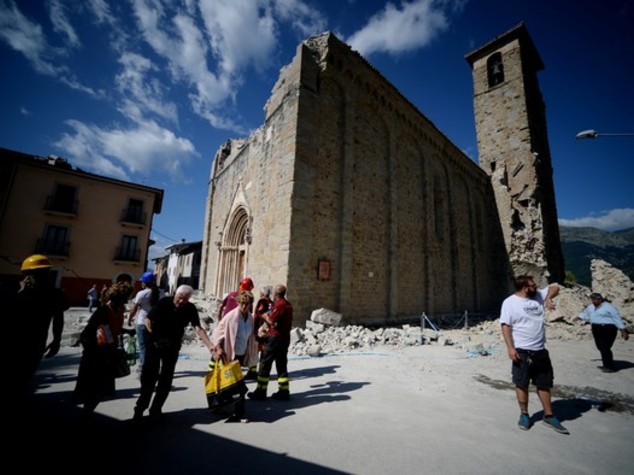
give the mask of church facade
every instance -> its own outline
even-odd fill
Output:
[[[346,322],[385,324],[413,316],[496,312],[510,290],[513,260],[508,224],[500,216],[499,203],[503,202],[492,185],[492,174],[469,159],[363,57],[328,32],[300,43],[293,61],[283,68],[265,108],[265,123],[247,138],[227,141],[217,152],[211,168],[206,209],[200,284],[205,293],[219,297],[236,288],[241,277],[251,276],[257,288],[284,282],[295,311],[295,325],[301,325],[315,309],[325,308],[342,313]],[[541,280],[548,278],[547,265],[535,276]],[[537,264],[548,261],[545,250]]]

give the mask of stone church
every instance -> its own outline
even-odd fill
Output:
[[[495,314],[511,289],[511,276],[530,272],[541,284],[564,279],[544,106],[536,75],[544,66],[523,22],[465,57],[473,71],[475,117],[480,160],[480,167],[456,147],[435,125],[359,54],[328,32],[300,43],[293,61],[283,68],[265,107],[265,122],[247,138],[227,141],[217,152],[211,168],[204,229],[201,286],[205,293],[219,297],[236,288],[241,277],[251,276],[258,288],[284,282],[295,310],[295,325],[302,325],[314,309],[325,308],[341,313],[347,323],[386,324],[421,315]]]

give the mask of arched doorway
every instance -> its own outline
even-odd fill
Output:
[[[216,295],[220,297],[233,290],[237,289],[238,283],[245,275],[247,266],[248,248],[250,241],[249,216],[246,209],[241,206],[236,209],[229,221],[226,229],[219,249],[218,272]]]

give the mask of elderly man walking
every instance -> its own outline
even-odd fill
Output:
[[[141,420],[145,409],[149,407],[150,418],[157,420],[163,417],[162,408],[171,390],[174,373],[180,350],[185,327],[189,324],[193,326],[198,336],[212,354],[213,346],[206,332],[201,326],[198,311],[195,306],[189,301],[193,293],[193,287],[186,285],[181,285],[177,289],[173,297],[169,296],[162,298],[146,317],[145,324],[148,334],[145,359],[141,374],[141,391],[135,407],[133,420],[137,422]]]

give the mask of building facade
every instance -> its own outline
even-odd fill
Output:
[[[75,169],[65,159],[53,156],[45,158],[0,148],[0,278],[4,282],[19,278],[22,260],[31,254],[44,254],[52,261],[57,285],[65,290],[72,305],[85,305],[87,292],[94,283],[98,289],[122,278],[135,283],[147,267],[153,216],[162,210],[163,190],[105,177]]]
[[[300,44],[293,62],[284,68],[265,108],[265,123],[247,139],[227,142],[217,153],[211,170],[203,245],[202,279],[205,292],[219,296],[235,288],[241,276],[250,275],[258,286],[286,283],[299,325],[315,310],[322,307],[341,312],[347,320],[368,323],[426,314],[477,313],[496,310],[509,289],[509,263],[489,175],[468,158],[370,64],[329,32]]]
[[[202,245],[202,241],[196,241],[194,242],[183,242],[166,247],[165,250],[169,253],[166,257],[166,264],[167,286],[165,289],[169,294],[173,295],[179,285],[189,285],[198,290],[200,283],[200,272]]]

